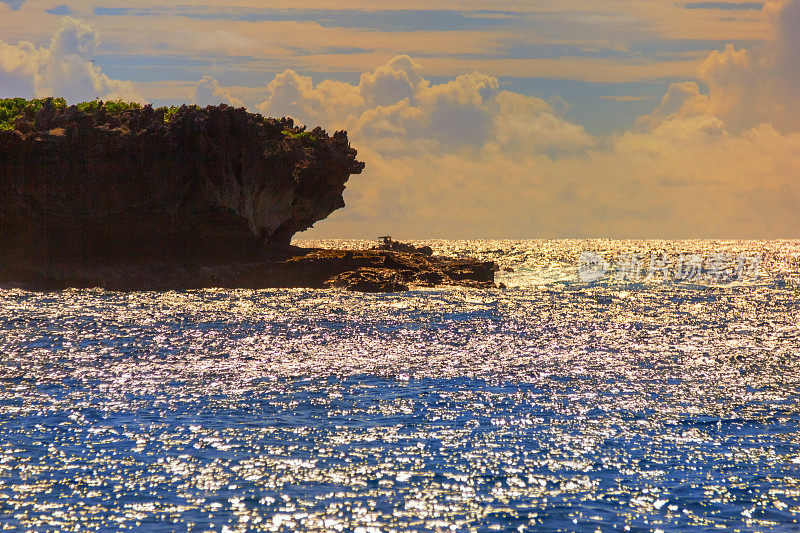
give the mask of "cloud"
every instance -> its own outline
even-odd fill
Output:
[[[16,46],[0,40],[0,96],[18,96],[27,97],[62,96],[73,102],[97,98],[106,99],[124,98],[130,100],[141,100],[130,82],[111,79],[94,64],[91,58],[98,48],[99,38],[93,27],[71,17],[64,17],[60,27],[53,36],[48,46],[38,48],[30,42],[20,41]]]
[[[16,46],[12,46],[0,41],[0,96],[30,96],[34,94],[34,79],[36,75],[36,65],[31,59],[38,56],[38,52],[31,43],[23,42]]]
[[[737,49],[729,43],[722,51],[713,52],[701,66],[698,77],[707,87],[707,92],[702,93],[698,83],[674,83],[653,115],[640,119],[640,124],[658,125],[661,120],[705,114],[721,118],[732,131],[740,132],[763,123],[769,124],[783,132],[795,132],[800,130],[800,115],[796,112],[800,105],[800,63],[797,59],[800,48],[800,0],[785,0],[766,4],[764,8],[771,19],[774,31],[772,37],[764,43],[748,49]]]
[[[402,95],[390,90],[374,101],[383,101],[388,104],[366,108],[351,124],[356,135],[384,142],[387,150],[391,145],[402,151],[402,141],[423,141],[436,151],[448,151],[465,147],[479,147],[488,139],[494,116],[499,112],[499,83],[495,78],[478,73],[460,75],[454,80],[443,84],[430,86],[427,82],[420,82],[412,94],[399,99]],[[377,74],[380,83],[381,77],[392,79],[390,74],[379,69],[370,74]],[[363,91],[363,76],[361,87]]]
[[[641,129],[656,128],[665,120],[692,117],[709,113],[712,107],[709,97],[701,92],[699,84],[695,82],[680,82],[670,84],[669,88],[657,107],[652,113],[638,118],[636,124],[637,128]]]
[[[351,115],[364,107],[364,100],[357,88],[350,84],[328,80],[315,85],[310,77],[299,75],[293,70],[289,69],[276,76],[266,87],[266,97],[257,107],[258,111],[268,115],[281,116],[291,116],[307,124],[320,123],[332,128],[342,128]]]
[[[599,97],[600,99],[605,100],[616,102],[636,102],[652,100],[655,98],[649,96],[620,95],[619,95],[604,95]]]
[[[266,98],[256,108],[265,115],[288,116],[308,125],[323,124],[333,129],[346,128],[353,137],[380,148],[380,152],[397,154],[410,151],[424,150],[442,153],[467,149],[475,150],[487,143],[500,130],[500,137],[494,140],[513,150],[520,135],[532,135],[536,130],[546,134],[531,145],[543,150],[573,150],[575,146],[590,144],[589,137],[582,127],[565,122],[551,105],[543,100],[500,90],[498,79],[476,72],[461,75],[450,81],[433,85],[422,77],[420,66],[408,56],[398,56],[380,67],[362,74],[357,85],[328,80],[315,84],[312,79],[288,70],[276,76],[266,87]],[[501,122],[507,122],[510,126],[497,129]]]
[[[655,109],[627,132],[593,135],[567,117],[568,105],[506,90],[498,79],[482,70],[483,62],[462,58],[451,78],[431,80],[430,72],[442,73],[443,57],[415,60],[407,54],[372,63],[354,83],[309,77],[289,68],[274,77],[255,95],[241,87],[223,87],[211,76],[178,87],[200,104],[253,102],[250,108],[271,116],[292,116],[302,123],[346,130],[368,169],[352,179],[345,193],[347,208],[335,213],[308,236],[369,237],[390,233],[400,237],[632,237],[694,238],[703,237],[793,237],[800,222],[800,118],[794,111],[800,91],[800,68],[795,58],[800,50],[800,0],[767,3],[763,10],[772,20],[770,38],[745,50],[731,46],[709,55],[693,80],[672,84]],[[68,19],[47,47],[37,48],[31,43],[0,44],[0,91],[12,86],[32,94],[50,90],[81,92],[113,89],[119,81],[107,79],[89,60],[99,44],[92,28]],[[664,65],[646,63],[645,67],[664,76]],[[464,65],[480,66],[477,72],[460,68]],[[508,70],[518,72],[518,64],[507,63]],[[562,68],[563,60],[554,60],[553,67]],[[505,63],[495,61],[494,72]]]
[[[272,115],[291,115],[305,124],[347,129],[367,168],[364,174],[353,178],[345,194],[347,208],[334,214],[309,237],[347,236],[370,237],[386,232],[411,237],[659,237],[668,238],[792,236],[800,219],[800,150],[800,135],[786,133],[766,123],[743,130],[729,128],[725,117],[712,114],[714,95],[703,94],[697,82],[674,83],[652,114],[641,118],[635,129],[624,133],[592,136],[543,99],[502,90],[497,79],[474,71],[436,85],[422,77],[420,65],[405,55],[362,75],[358,84],[313,80],[288,69],[269,82],[259,111]]]
[[[499,132],[475,151],[439,153],[424,150],[417,153],[388,153],[364,139],[353,139],[367,165],[365,175],[353,178],[346,197],[347,208],[320,225],[315,235],[373,237],[384,232],[410,237],[476,238],[589,237],[650,238],[754,238],[794,236],[800,219],[800,187],[796,176],[800,175],[800,135],[786,136],[767,126],[750,130],[744,135],[731,135],[718,118],[702,116],[666,121],[652,131],[595,138],[572,137],[573,149],[565,153],[558,143],[547,138],[547,129],[519,133],[512,148]],[[553,119],[554,126],[570,134],[569,124],[559,124]],[[559,147],[552,153],[547,150],[548,145]]]
[[[359,85],[359,92],[370,105],[390,105],[406,98],[412,99],[420,87],[422,80],[420,73],[421,67],[407,55],[402,55],[396,57],[386,64],[371,72],[362,74]]]
[[[232,96],[229,90],[221,87],[217,80],[210,76],[206,76],[196,83],[193,102],[203,107],[211,105],[218,105],[222,103],[235,107],[244,107],[244,103],[236,97]]]

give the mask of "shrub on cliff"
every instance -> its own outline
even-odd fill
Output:
[[[281,133],[290,138],[299,140],[305,145],[312,145],[316,144],[320,140],[313,133],[305,131],[298,132],[294,132],[290,130],[285,130]]]
[[[180,108],[176,106],[168,106],[170,107],[159,108],[164,110],[163,121],[166,123],[170,122],[175,116]]]
[[[27,118],[33,120],[38,112],[47,105],[51,105],[55,108],[61,110],[66,109],[67,104],[64,98],[47,98],[28,100],[21,98],[9,98],[5,99],[0,99],[0,130],[12,130],[16,129],[16,121],[21,118]]]
[[[79,103],[74,106],[84,113],[91,114],[98,112],[102,107],[108,115],[116,116],[126,111],[143,109],[142,108],[141,104],[133,102],[125,102],[121,100],[109,101],[105,102],[97,100]]]
[[[135,102],[126,102],[122,100],[104,101],[98,99],[69,106],[64,98],[49,98],[34,99],[14,98],[0,99],[0,131],[8,131],[18,129],[17,122],[21,118],[33,124],[41,110],[49,106],[56,112],[63,113],[68,110],[75,110],[89,116],[96,116],[102,113],[105,117],[117,117],[131,111],[141,111],[144,106]],[[156,108],[154,111],[161,114],[165,123],[172,121],[181,108],[174,106]]]

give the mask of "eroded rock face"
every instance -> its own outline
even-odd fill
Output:
[[[363,170],[343,131],[329,137],[320,127],[303,135],[290,119],[274,120],[223,105],[205,108],[183,107],[165,121],[165,111],[146,107],[107,117],[103,110],[89,115],[73,107],[62,110],[46,107],[31,121],[20,121],[16,131],[0,131],[0,261],[12,266],[22,263],[128,263],[143,260],[226,261],[256,260],[270,247],[288,245],[292,236],[344,206],[342,194],[349,176]]]

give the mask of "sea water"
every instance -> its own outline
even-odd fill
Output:
[[[447,287],[381,295],[322,290],[214,290],[124,293],[95,290],[31,292],[11,287],[0,289],[0,530],[101,531],[659,531],[797,531],[800,509],[800,242],[420,241],[443,253],[498,261],[506,289],[478,290]],[[646,274],[656,253],[669,258],[701,257],[704,268],[694,279],[678,279],[674,274],[615,276],[614,261],[639,256]],[[758,258],[758,275],[714,277],[706,267],[718,256]],[[608,260],[610,275],[588,282],[580,280],[579,257],[589,250]],[[327,241],[325,246],[360,247],[370,243]]]

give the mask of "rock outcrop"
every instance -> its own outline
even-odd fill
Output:
[[[285,262],[295,272],[302,272],[304,277],[314,285],[331,286],[371,292],[388,292],[379,288],[396,284],[423,287],[431,287],[439,285],[454,285],[478,288],[487,288],[494,287],[494,274],[497,269],[496,263],[491,261],[463,260],[431,255],[380,250],[315,250],[306,254],[291,258]],[[376,288],[372,290],[362,288],[372,284]],[[390,272],[397,273],[397,277],[386,275]]]
[[[5,257],[39,260],[111,260],[125,263],[145,257],[181,260],[206,260],[256,258],[267,247],[288,245],[292,236],[344,206],[342,195],[348,178],[364,169],[343,131],[329,136],[320,127],[308,133],[295,127],[291,119],[274,120],[226,106],[199,108],[187,105],[176,110],[143,108],[108,114],[103,106],[88,114],[75,106],[61,108],[51,105],[40,108],[35,117],[18,119],[16,131],[0,131],[0,249]]]
[[[408,291],[410,287],[405,284],[400,273],[394,270],[383,268],[361,268],[357,270],[345,272],[328,280],[326,284],[332,287],[341,288],[356,292],[388,293]]]
[[[212,287],[225,288],[337,288],[365,292],[401,292],[413,287],[430,287],[445,285],[484,289],[495,287],[494,276],[498,266],[493,262],[377,250],[351,250],[305,249],[291,247],[284,250],[284,255],[275,255],[258,260],[195,261],[141,260],[120,264],[102,261],[45,263],[27,261],[0,266],[0,282],[36,289],[52,289],[100,287],[110,290],[176,290]]]
[[[33,288],[102,287],[114,290],[159,290],[216,287],[232,288],[333,287],[372,292],[397,292],[416,286],[445,284],[492,288],[496,264],[435,257],[429,248],[419,248],[387,239],[381,249],[358,251],[302,249],[290,246],[291,237],[344,206],[342,194],[349,177],[363,169],[344,131],[329,135],[319,127],[309,132],[295,126],[291,119],[275,120],[223,105],[216,107],[151,108],[117,102],[106,104],[96,102],[68,107],[62,99],[29,102],[19,99],[0,101],[0,282]]]
[[[393,240],[390,236],[383,236],[381,239],[381,244],[372,248],[375,250],[382,250],[395,251],[409,253],[419,253],[423,255],[429,256],[433,255],[433,251],[431,247],[427,246],[417,247],[411,244]]]

